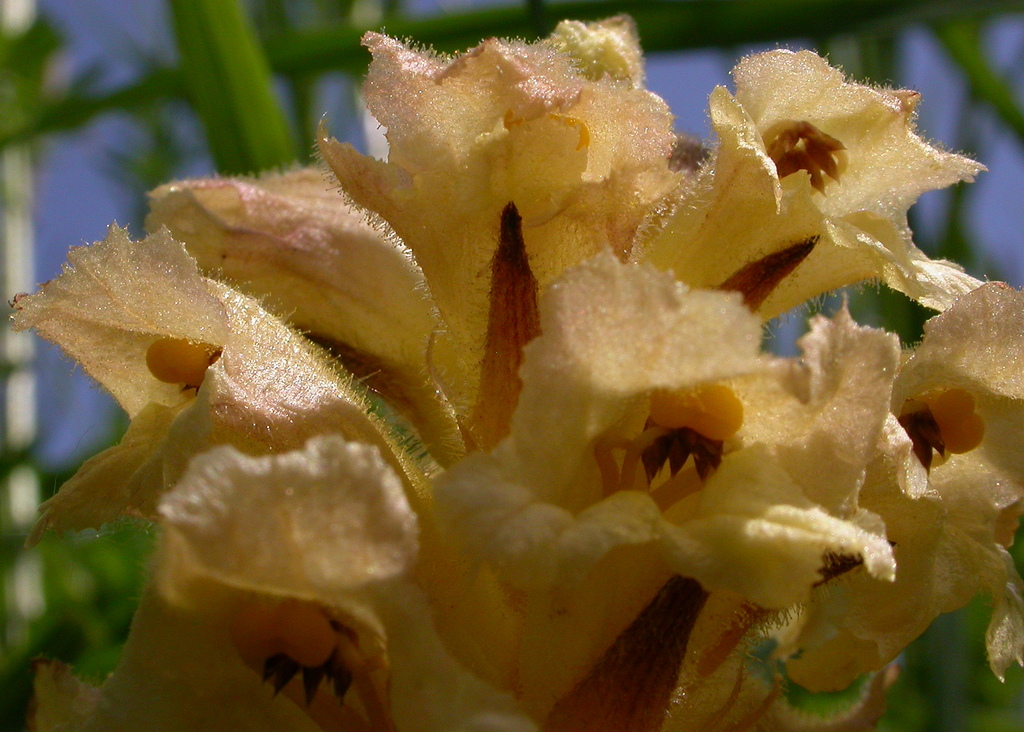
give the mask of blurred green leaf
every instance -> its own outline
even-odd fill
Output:
[[[143,587],[149,554],[153,545],[153,534],[145,525],[124,522],[106,529],[98,536],[94,533],[64,538],[47,535],[34,550],[42,557],[43,592],[48,612],[29,622],[23,639],[6,648],[0,660],[0,730],[21,730],[24,726],[25,712],[31,693],[32,678],[31,661],[38,657],[55,658],[71,665],[82,678],[98,683],[113,670]]]
[[[7,129],[30,123],[42,101],[42,93],[47,69],[54,54],[62,43],[57,32],[41,17],[19,35],[0,35],[0,109],[5,110],[0,122],[0,129]]]
[[[23,32],[17,35],[0,35],[0,67],[6,72],[14,72],[25,78],[41,79],[45,65],[53,52],[60,48],[60,37],[50,24],[43,18],[39,18]]]
[[[993,68],[984,53],[981,40],[981,30],[977,22],[957,21],[941,24],[936,29],[936,34],[947,52],[964,73],[973,96],[989,105],[998,116],[1018,137],[1024,145],[1024,113],[1016,100],[1013,88],[1004,77]]]
[[[138,82],[104,95],[70,94],[44,105],[33,118],[19,124],[10,125],[7,130],[0,134],[0,147],[28,139],[40,133],[55,132],[73,129],[81,126],[100,114],[113,111],[135,110],[165,98],[180,98],[186,95],[184,80],[180,70],[167,68],[152,71]]]
[[[179,51],[190,97],[205,127],[210,149],[219,170],[225,173],[249,173],[282,166],[295,161],[297,149],[281,107],[274,93],[269,66],[250,24],[237,0],[170,0]]]
[[[837,34],[889,32],[906,24],[953,17],[968,17],[1024,9],[1024,0],[976,0],[970,5],[942,0],[857,0],[689,0],[685,2],[660,0],[600,0],[596,2],[569,2],[544,5],[545,19],[551,25],[563,19],[596,20],[627,12],[636,22],[645,52],[673,51],[769,42],[802,37],[826,38]],[[520,5],[414,20],[392,20],[385,25],[388,34],[402,38],[407,37],[445,52],[469,48],[488,36],[533,38],[537,36],[534,14]],[[285,72],[336,69],[361,71],[370,57],[357,44],[365,29],[337,26],[294,33],[274,39],[266,47],[273,69]]]
[[[908,24],[1024,10],[1024,0],[975,0],[970,5],[950,0],[857,0],[689,0],[685,2],[669,0],[601,0],[545,5],[546,19],[550,24],[564,18],[594,20],[625,12],[635,18],[647,52],[733,46],[805,37],[823,38],[856,32],[889,33]],[[131,109],[167,96],[183,95],[187,88],[180,69],[160,69],[128,87],[100,97],[69,96],[51,103],[33,119],[0,134],[0,147],[42,133],[72,128],[105,111]],[[286,33],[266,41],[267,60],[273,70],[287,74],[314,73],[337,69],[361,74],[370,58],[358,41],[368,28],[341,24],[310,30]],[[486,36],[533,37],[536,29],[529,10],[519,5],[413,20],[388,20],[385,30],[394,36],[411,38],[444,51],[468,48]],[[176,2],[187,9],[202,3]]]

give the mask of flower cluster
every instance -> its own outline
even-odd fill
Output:
[[[132,420],[122,442],[91,459],[44,507],[31,541],[48,529],[73,532],[127,517],[160,526],[153,572],[118,669],[97,688],[79,681],[58,661],[38,664],[33,730],[323,730],[331,732],[801,730],[866,730],[880,717],[892,659],[935,618],[983,592],[993,599],[987,650],[996,675],[1024,656],[1022,584],[1008,553],[1024,498],[1024,295],[925,256],[912,242],[905,211],[923,192],[973,178],[981,165],[923,142],[912,127],[916,93],[855,85],[813,53],[778,51],[751,56],[736,66],[734,94],[720,87],[710,97],[716,144],[706,151],[675,135],[667,105],[644,87],[642,56],[629,19],[566,24],[535,45],[494,39],[448,59],[371,32],[364,41],[373,56],[364,96],[391,143],[388,161],[374,160],[323,134],[318,149],[329,171],[298,170],[256,178],[175,182],[154,191],[144,241],[113,227],[103,242],[73,250],[63,274],[15,302],[15,324],[53,340],[117,398]],[[794,359],[761,350],[764,321],[825,291],[877,279],[936,311],[919,346],[903,352],[895,335],[856,324],[846,310],[813,319]],[[786,704],[783,678],[817,691],[842,688],[870,673],[862,700],[836,719],[807,718]]]

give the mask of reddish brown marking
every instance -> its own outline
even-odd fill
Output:
[[[538,284],[531,270],[522,233],[522,220],[514,203],[510,202],[502,212],[498,246],[491,261],[491,283],[487,334],[477,404],[470,422],[474,440],[481,449],[491,449],[508,434],[511,418],[517,404],[522,385],[518,374],[523,358],[523,347],[540,333],[538,305]]]
[[[768,155],[776,164],[777,174],[780,179],[803,169],[809,173],[811,185],[820,192],[825,193],[825,175],[838,183],[840,177],[844,146],[840,141],[826,134],[807,121],[783,121],[775,125],[765,134],[765,142]]]
[[[822,559],[823,565],[817,570],[822,579],[814,583],[813,587],[817,587],[826,583],[833,579],[849,572],[863,565],[863,557],[859,554],[851,555],[838,553],[829,551],[824,554]]]
[[[697,677],[702,678],[710,677],[726,660],[750,630],[752,626],[766,615],[766,611],[754,605],[747,603],[738,608],[732,616],[732,621],[713,644],[703,649],[696,665]]]
[[[744,266],[719,285],[718,289],[742,293],[744,303],[753,311],[757,310],[785,277],[792,273],[807,257],[813,251],[819,240],[818,236],[812,236],[748,264]]]
[[[708,597],[707,593],[696,580],[675,576],[666,583],[655,597],[578,684],[553,707],[544,728],[546,732],[655,732],[661,729],[675,689],[691,632]]]

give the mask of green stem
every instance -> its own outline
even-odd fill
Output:
[[[964,73],[973,96],[989,105],[998,116],[1017,136],[1024,144],[1024,114],[1016,100],[1014,90],[1007,80],[992,67],[983,51],[980,36],[980,28],[976,22],[966,21],[956,21],[938,25],[936,33],[947,52]]]
[[[169,0],[187,89],[194,106],[204,125],[211,152],[220,171],[226,173],[249,173],[290,163],[296,159],[296,148],[284,114],[274,93],[269,65],[249,21],[237,0]]]

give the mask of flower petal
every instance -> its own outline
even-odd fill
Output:
[[[673,143],[671,117],[662,101],[649,92],[607,75],[595,80],[579,69],[580,60],[555,50],[556,43],[525,44],[492,39],[451,60],[416,51],[393,39],[371,33],[363,38],[374,57],[364,91],[371,111],[386,129],[391,148],[388,163],[366,159],[349,147],[323,137],[320,152],[354,202],[382,217],[412,250],[427,279],[444,324],[430,355],[450,398],[464,414],[473,411],[488,327],[491,264],[498,242],[503,210],[512,202],[519,213],[529,268],[542,288],[566,268],[608,247],[625,257],[640,224],[676,185],[679,177],[667,166]]]
[[[61,276],[42,285],[39,294],[16,298],[13,320],[15,330],[34,328],[43,337],[60,345],[86,372],[106,387],[131,418],[150,402],[172,406],[188,400],[180,385],[164,383],[154,378],[147,368],[145,354],[151,343],[163,336],[220,347],[229,336],[225,308],[182,245],[165,234],[156,234],[141,245],[130,241],[126,230],[112,226],[103,242],[92,246],[72,248]]]
[[[183,480],[160,504],[164,529],[157,567],[157,587],[175,605],[214,625],[219,611],[229,617],[254,596],[268,602],[303,602],[319,609],[351,637],[369,669],[385,675],[378,713],[392,719],[398,730],[534,730],[534,726],[506,695],[467,671],[446,649],[436,631],[426,597],[412,582],[411,571],[418,555],[417,522],[398,478],[373,447],[343,441],[335,435],[311,439],[303,450],[253,458],[228,447],[216,448],[194,460]]]
[[[181,576],[196,574],[236,587],[334,604],[368,583],[383,582],[406,574],[418,550],[416,520],[405,497],[401,482],[372,446],[346,442],[334,435],[310,439],[304,450],[252,458],[224,445],[197,456],[176,488],[164,497],[159,511],[165,526],[164,548],[174,557],[166,562],[165,592]]]
[[[893,335],[876,329],[857,326],[845,308],[830,320],[818,315],[811,320],[809,332],[798,342],[804,356],[798,360],[777,362],[775,371],[734,382],[735,389],[748,408],[740,436],[747,442],[768,444],[794,481],[800,484],[803,494],[836,516],[849,516],[857,510],[857,495],[869,463],[874,459],[889,410],[893,381],[900,358],[899,340]]]
[[[820,205],[827,216],[853,211],[872,211],[884,216],[905,212],[922,193],[972,178],[985,167],[968,158],[938,149],[918,136],[914,127],[914,113],[921,96],[915,91],[882,89],[847,81],[842,72],[813,52],[777,50],[749,56],[739,62],[733,72],[736,85],[736,99],[745,109],[759,130],[767,130],[780,120],[808,120],[822,131],[842,141],[849,155],[839,186],[823,197]]]
[[[568,507],[587,505],[595,496],[578,494],[584,484],[576,479],[584,463],[593,461],[592,441],[638,406],[635,401],[655,389],[683,389],[753,371],[760,363],[760,325],[734,294],[689,290],[669,277],[648,267],[624,266],[607,252],[570,271],[546,293],[541,306],[541,336],[527,348],[521,375],[525,386],[512,425],[513,439],[501,450],[515,462],[517,479],[552,502]]]
[[[720,143],[713,160],[703,167],[694,188],[666,225],[646,246],[646,258],[693,286],[716,287],[743,267],[796,242],[814,239],[817,247],[758,309],[767,319],[823,292],[860,281],[878,279],[930,307],[943,310],[958,296],[981,284],[953,263],[929,260],[912,242],[905,211],[924,192],[971,179],[984,168],[967,158],[938,150],[918,137],[912,124],[916,93],[880,90],[846,81],[841,73],[811,52],[776,51],[747,57],[735,68],[736,97],[719,87],[711,96],[711,119]],[[781,167],[771,156],[773,140],[780,126],[827,139],[840,147],[814,160],[810,153],[797,159],[796,171]],[[827,181],[812,165],[835,166]]]
[[[34,673],[33,696],[29,711],[28,728],[36,732],[55,732],[59,729],[66,729],[82,723],[95,708],[99,700],[99,693],[95,688],[75,678],[69,667],[59,661],[38,659],[31,664]]]
[[[176,182],[153,190],[147,226],[153,232],[165,226],[186,245],[205,275],[224,280],[337,353],[352,371],[423,426],[427,423],[443,432],[451,432],[455,425],[443,423],[424,365],[427,345],[435,325],[427,286],[410,253],[392,234],[380,233],[351,208],[321,170],[308,168],[251,180],[222,178]]]
[[[226,729],[242,729],[263,732],[322,732],[309,716],[284,696],[274,695],[272,687],[260,684],[260,677],[244,665],[231,643],[224,627],[170,605],[151,590],[144,595],[137,612],[118,667],[94,694],[99,698],[83,719],[67,729],[82,732],[101,730],[112,732],[128,732],[142,728],[174,731],[221,732]]]
[[[994,607],[987,635],[990,665],[1001,677],[1010,663],[1024,658],[1024,605],[1020,598],[1022,582],[1006,550],[1024,497],[1019,442],[1024,420],[1018,351],[1024,343],[1021,315],[1021,294],[1001,284],[989,284],[959,298],[948,310],[925,323],[925,337],[900,370],[893,386],[892,410],[899,415],[908,401],[955,390],[968,394],[975,414],[958,414],[961,419],[979,419],[984,428],[978,445],[963,452],[935,456],[926,468],[905,429],[891,419],[883,435],[879,458],[872,464],[860,499],[863,506],[882,516],[898,563],[894,584],[883,584],[863,575],[849,577],[839,596],[817,593],[796,645],[802,652],[788,664],[792,677],[811,688],[843,688],[859,674],[882,667],[925,629],[938,614],[960,608],[979,592],[991,595]]]
[[[335,431],[379,445],[398,461],[383,433],[368,413],[368,404],[349,378],[328,364],[323,353],[247,297],[222,284],[202,277],[184,248],[164,231],[135,244],[121,230],[113,228],[104,242],[71,252],[72,267],[32,296],[18,298],[15,328],[35,327],[40,334],[57,342],[119,400],[137,422],[122,443],[83,467],[83,472],[49,503],[33,537],[49,526],[65,529],[94,528],[123,514],[152,518],[158,498],[177,479],[190,457],[211,444],[230,443],[253,453],[299,446],[312,434]],[[200,384],[164,383],[154,370],[150,348],[169,339],[187,354],[200,348],[211,355],[197,375]],[[159,357],[172,364],[179,354]]]

